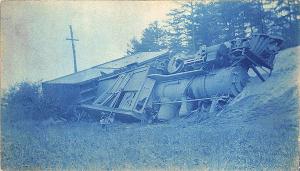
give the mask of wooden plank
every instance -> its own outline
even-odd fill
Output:
[[[133,111],[122,109],[111,108],[109,107],[97,105],[92,105],[84,104],[79,107],[85,108],[91,110],[102,111],[107,112],[111,112],[121,114],[129,115],[135,117],[136,117],[136,115]]]
[[[91,97],[86,98],[79,101],[79,103],[83,103],[91,100],[94,100],[95,96],[91,96]]]
[[[94,88],[83,89],[85,90],[80,91],[80,94],[83,94],[89,92],[94,91],[98,88],[96,87],[92,87]]]
[[[190,75],[203,75],[207,74],[207,72],[201,69],[200,70],[196,70],[184,72],[174,74],[166,75],[156,74],[152,74],[148,75],[148,77],[153,79],[157,81],[166,81],[182,79],[189,78],[192,76]]]

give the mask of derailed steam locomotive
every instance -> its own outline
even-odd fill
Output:
[[[78,108],[94,115],[98,115],[101,117],[112,117],[122,120],[158,120],[162,121],[169,120],[177,116],[181,117],[189,115],[195,110],[205,112],[214,112],[220,110],[242,91],[246,85],[249,77],[248,72],[251,68],[261,80],[265,82],[265,78],[258,68],[266,69],[271,73],[273,68],[275,55],[277,54],[281,47],[283,40],[279,37],[262,34],[257,34],[248,38],[236,39],[217,45],[207,47],[203,45],[196,54],[191,55],[185,54],[175,54],[169,53],[168,57],[161,60],[156,60],[145,63],[132,63],[113,72],[108,74],[103,73],[97,80],[95,88],[95,96],[89,103],[78,103]]]

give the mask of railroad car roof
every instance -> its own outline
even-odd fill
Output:
[[[83,70],[76,73],[71,74],[64,76],[48,81],[47,81],[43,83],[52,84],[74,84],[82,82],[96,78],[100,76],[101,76],[101,72],[108,73],[112,73],[115,69],[113,68],[121,68],[133,63],[139,63],[159,57],[166,54],[169,51],[166,49],[164,50],[153,52],[142,52],[129,56],[127,56],[110,61],[99,65],[97,65],[88,69]]]

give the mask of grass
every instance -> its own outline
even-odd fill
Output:
[[[196,116],[185,119],[179,119],[163,124],[142,125],[138,123],[134,124],[127,124],[117,123],[113,125],[106,131],[97,123],[75,122],[52,124],[45,124],[34,121],[20,121],[11,125],[3,132],[2,139],[3,144],[2,155],[2,167],[5,169],[9,168],[18,170],[29,169],[51,169],[108,170],[147,170],[151,169],[182,170],[204,170],[255,170],[259,169],[278,170],[291,170],[297,166],[297,141],[298,129],[296,116],[297,106],[294,99],[287,101],[283,101],[284,97],[296,97],[293,88],[277,99],[273,99],[260,107],[245,110],[246,115],[232,119],[226,119],[235,107],[230,107],[220,116],[214,115],[199,123]],[[253,115],[263,115],[255,118],[251,119]],[[243,107],[242,102],[235,105]],[[288,112],[282,113],[281,108]],[[274,106],[281,104],[277,108]]]

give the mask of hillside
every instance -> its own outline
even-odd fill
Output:
[[[88,169],[119,170],[128,169],[132,170],[167,169],[172,170],[189,169],[193,170],[206,169],[215,170],[219,169],[230,170],[255,170],[259,169],[276,170],[296,170],[299,161],[298,152],[298,92],[297,88],[300,56],[300,46],[284,50],[279,53],[276,62],[272,75],[266,82],[262,82],[256,77],[252,78],[247,86],[241,94],[237,96],[227,108],[218,114],[205,115],[201,113],[197,113],[188,118],[175,119],[167,123],[157,123],[148,125],[116,123],[110,126],[108,130],[102,129],[98,123],[86,123],[82,122],[70,123],[58,123],[54,124],[48,123],[23,122],[15,123],[11,126],[2,126],[2,164],[3,168],[20,169]]]

